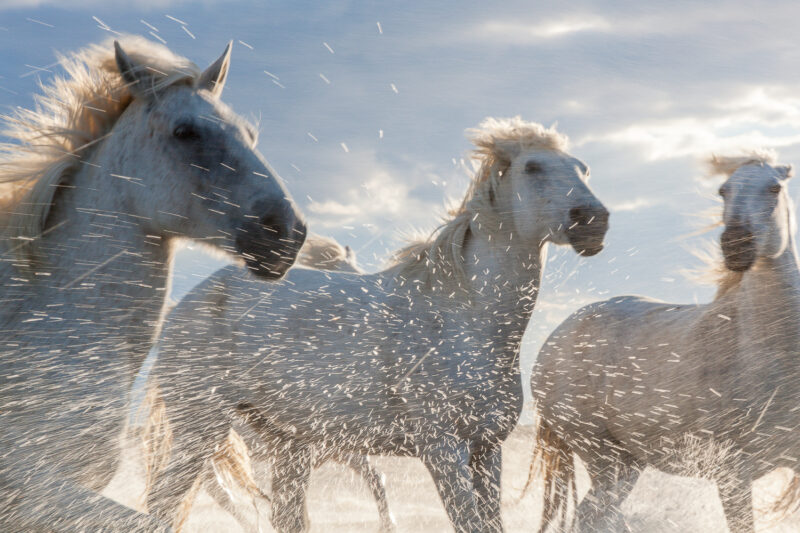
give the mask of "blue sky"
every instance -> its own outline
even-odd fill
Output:
[[[316,232],[329,234],[358,250],[361,264],[374,271],[413,229],[432,230],[447,198],[461,197],[467,182],[462,162],[470,148],[463,131],[487,116],[518,116],[547,124],[554,123],[573,140],[571,152],[592,166],[592,188],[612,211],[608,248],[598,257],[580,260],[568,249],[552,249],[544,290],[526,343],[524,359],[530,365],[538,343],[564,316],[584,303],[612,295],[635,293],[681,302],[709,300],[714,289],[690,282],[679,271],[701,265],[687,250],[715,236],[683,238],[706,222],[697,214],[716,205],[713,196],[719,182],[704,180],[699,159],[711,152],[763,146],[777,148],[782,162],[800,163],[800,45],[795,25],[800,11],[795,2],[770,2],[769,7],[749,2],[690,3],[598,2],[432,2],[190,1],[150,0],[123,3],[94,0],[53,1],[43,0],[0,0],[0,106],[30,105],[39,80],[49,78],[56,51],[68,51],[109,37],[109,29],[164,40],[173,50],[204,66],[217,57],[229,39],[235,40],[231,71],[224,97],[241,114],[260,124],[260,150],[285,180]],[[220,263],[198,251],[184,250],[177,264],[175,289],[178,296]]]

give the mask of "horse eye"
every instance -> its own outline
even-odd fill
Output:
[[[529,174],[535,174],[541,172],[542,170],[541,166],[537,162],[533,161],[528,161],[525,166],[525,172]]]
[[[725,190],[722,186],[718,191],[719,196],[724,197],[725,195]]]
[[[768,189],[770,193],[776,194],[780,193],[783,187],[779,184],[773,184]]]
[[[173,132],[174,137],[180,140],[190,140],[198,138],[199,136],[198,132],[191,126],[186,124],[183,124],[176,127]]]

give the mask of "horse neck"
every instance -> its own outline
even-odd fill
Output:
[[[741,335],[744,341],[753,340],[772,353],[787,356],[800,361],[800,355],[797,348],[800,337],[800,271],[796,246],[793,234],[785,251],[775,258],[762,258],[745,274],[735,295],[735,305],[743,319],[741,323]]]
[[[82,334],[102,344],[114,342],[114,349],[106,351],[123,357],[132,379],[143,362],[160,318],[168,286],[170,260],[169,245],[156,236],[148,236],[141,224],[142,220],[130,214],[124,199],[114,193],[108,171],[84,164],[70,179],[70,186],[61,189],[49,217],[48,226],[55,229],[42,235],[36,243],[33,267],[17,273],[28,278],[28,285],[22,294],[24,301],[20,314],[44,311],[50,316],[58,315],[60,319],[72,322]]]
[[[487,310],[491,310],[492,315],[498,323],[496,328],[507,348],[516,357],[521,341],[537,299],[547,253],[547,246],[543,238],[534,240],[537,244],[529,246],[521,240],[518,234],[505,230],[489,231],[473,220],[463,254],[465,275],[470,284],[471,298],[474,308],[485,314]]]

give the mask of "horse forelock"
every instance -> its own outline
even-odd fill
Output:
[[[488,193],[496,187],[497,181],[508,169],[514,157],[524,150],[534,149],[554,151],[567,151],[569,144],[568,137],[556,131],[554,126],[547,128],[538,123],[525,121],[518,116],[512,118],[500,119],[488,117],[478,127],[467,130],[474,147],[471,157],[479,162],[479,168],[472,180],[467,193],[460,207],[450,214],[456,215],[468,208],[468,204],[474,199],[488,197]]]
[[[476,128],[466,130],[474,147],[470,156],[479,163],[478,169],[472,177],[466,193],[458,207],[448,210],[446,219],[426,238],[416,239],[393,254],[391,267],[397,269],[400,276],[406,280],[421,282],[427,289],[451,292],[466,289],[468,285],[464,272],[463,246],[472,221],[478,216],[482,224],[491,226],[494,222],[491,207],[499,179],[506,173],[516,155],[527,149],[566,151],[570,142],[567,136],[556,131],[555,127],[547,128],[538,123],[525,121],[520,116],[505,119],[487,118]]]
[[[19,239],[24,243],[39,238],[59,183],[79,166],[85,150],[103,140],[134,98],[117,67],[112,39],[66,55],[58,55],[58,63],[65,73],[42,85],[40,94],[34,96],[34,109],[17,109],[12,114],[2,116],[2,134],[13,142],[0,144],[0,233],[3,239]],[[153,83],[147,90],[156,93],[175,84],[192,82],[200,77],[201,70],[189,60],[174,54],[164,46],[136,36],[123,36],[118,39],[130,58],[151,71]]]
[[[712,154],[706,161],[709,171],[710,177],[721,175],[731,176],[737,169],[743,166],[751,164],[761,164],[776,165],[777,155],[775,151],[770,149],[759,148],[737,155],[724,156],[716,154]]]

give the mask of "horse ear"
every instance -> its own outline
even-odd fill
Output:
[[[217,97],[221,94],[225,84],[229,68],[232,45],[232,41],[229,41],[222,55],[203,72],[198,79],[197,86],[200,89],[207,89]]]
[[[123,79],[134,96],[140,98],[146,96],[147,92],[147,80],[152,81],[152,77],[148,73],[147,69],[142,66],[135,63],[123,50],[118,41],[114,42],[116,64]]]
[[[789,164],[790,165],[781,165],[773,168],[778,172],[780,180],[788,180],[794,176],[794,169],[793,165]]]
[[[357,259],[355,251],[347,244],[345,247],[345,258],[348,264],[352,266],[357,268]]]

